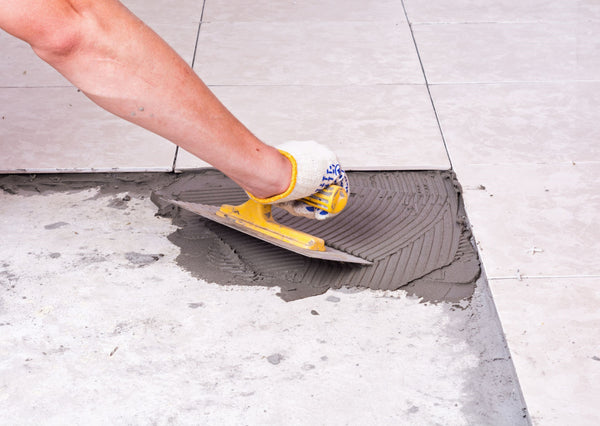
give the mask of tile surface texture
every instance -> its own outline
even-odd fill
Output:
[[[332,148],[338,156],[343,167],[353,170],[428,169],[448,169],[450,165],[426,88],[417,53],[400,3],[387,1],[350,2],[340,8],[339,3],[330,0],[322,2],[281,2],[276,5],[268,1],[207,2],[199,39],[195,69],[217,95],[252,132],[272,146],[288,140],[316,140]],[[176,164],[176,169],[207,167],[206,163],[180,149]]]
[[[490,281],[495,301],[527,401],[529,410],[534,424],[545,425],[564,424],[593,425],[598,423],[597,403],[600,397],[600,347],[598,333],[600,326],[600,277],[587,279],[564,279],[508,280]],[[527,309],[523,309],[523,304],[514,301],[528,301]]]
[[[342,5],[338,0],[309,0],[303,1],[287,0],[274,2],[270,0],[252,0],[218,1],[211,0],[206,2],[204,20],[211,22],[221,21],[232,22],[259,22],[338,21],[405,21],[402,3],[394,0],[345,0]]]
[[[582,350],[598,346],[596,318],[592,310],[598,307],[597,278],[600,274],[600,231],[596,223],[600,204],[600,162],[597,140],[599,132],[597,111],[600,98],[598,67],[600,63],[600,5],[597,1],[541,2],[504,1],[489,3],[464,1],[451,2],[405,2],[452,164],[464,189],[465,205],[508,339],[525,397],[536,425],[597,424],[600,419],[594,404],[600,396],[594,381],[596,360]],[[543,277],[565,277],[557,282]],[[519,277],[524,281],[509,281],[509,277]]]
[[[598,40],[585,32],[588,26],[599,27],[595,24],[568,23],[544,23],[532,24],[510,23],[474,23],[455,25],[415,25],[414,29],[416,41],[424,64],[428,81],[433,84],[445,83],[500,82],[525,81],[529,82],[567,80],[593,80],[598,78],[597,60],[579,60],[591,54],[598,56]]]
[[[33,172],[52,172],[58,169],[66,171],[81,170],[112,170],[120,167],[136,170],[156,170],[167,171],[171,169],[175,150],[174,145],[159,137],[141,128],[135,126],[99,108],[73,87],[31,89],[25,88],[0,89],[0,153],[0,171],[7,172],[17,170],[22,171],[26,169]]]
[[[198,56],[194,68],[208,85],[362,85],[407,83],[418,84],[424,83],[423,77],[408,26],[394,21],[378,22],[289,22],[285,23],[209,22],[202,25],[198,45]]]
[[[434,0],[425,2],[417,0],[404,0],[407,12],[412,22],[419,23],[511,22],[527,23],[548,22],[585,21],[600,18],[600,6],[596,0],[577,0],[555,1],[533,0],[524,1],[516,0],[483,1],[471,0],[455,0],[451,2],[443,0]]]
[[[463,187],[467,210],[486,270],[489,278],[523,275],[530,276],[600,275],[600,243],[597,220],[600,209],[600,163],[570,163],[546,165],[472,165],[463,167],[458,173],[458,178]]]
[[[449,146],[450,156],[457,168],[469,164],[513,164],[566,163],[588,161],[600,161],[600,145],[597,140],[600,133],[600,81],[590,82],[559,82],[532,84],[523,83],[503,84],[435,85],[431,90],[445,138]]]
[[[214,87],[213,91],[240,120],[260,138],[274,146],[289,140],[315,140],[328,146],[335,152],[345,168],[354,170],[449,169],[449,163],[426,89],[423,85],[374,86],[338,86],[330,87],[268,86]],[[180,149],[177,164],[177,168],[207,167],[207,164]]]
[[[157,24],[160,25],[169,25],[175,28],[181,25],[199,24],[202,16],[204,2],[201,0],[154,0],[150,1],[144,0],[123,0],[122,2],[137,16],[147,24],[152,27]]]

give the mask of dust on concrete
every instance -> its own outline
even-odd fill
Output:
[[[59,222],[58,222],[50,224],[44,226],[44,228],[48,230],[53,230],[59,228],[70,225],[66,222],[61,221]]]
[[[126,252],[125,255],[126,259],[133,265],[137,267],[141,267],[149,265],[161,259],[165,255],[161,253],[157,254],[148,254],[133,252]]]
[[[267,361],[272,364],[275,365],[277,365],[281,363],[284,359],[284,357],[280,354],[278,352],[267,357]]]
[[[127,195],[123,196],[125,197],[116,197],[110,200],[107,206],[111,208],[113,208],[123,210],[128,208],[128,203],[131,199],[131,196]]]

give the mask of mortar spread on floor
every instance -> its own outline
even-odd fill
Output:
[[[169,204],[168,199],[215,205],[243,203],[248,197],[235,183],[216,171],[207,170],[183,176],[170,185],[153,193],[153,200],[159,207],[160,214],[171,216],[180,229],[169,237],[171,241],[181,247],[179,264],[200,278],[222,284],[280,286],[283,300],[291,300],[323,293],[329,289],[345,286],[387,290],[394,290],[404,287],[407,291],[428,301],[457,301],[470,297],[480,273],[479,260],[470,240],[471,235],[465,217],[458,184],[452,172],[350,172],[351,198],[345,210],[333,219],[317,221],[294,217],[276,208],[273,215],[278,222],[323,238],[329,246],[372,261],[372,266],[352,265],[307,258],[256,239]]]
[[[0,188],[9,193],[35,193],[75,191],[96,187],[105,195],[127,192],[150,195],[159,208],[159,214],[169,216],[181,228],[168,238],[182,250],[176,261],[196,277],[220,284],[279,286],[283,300],[293,300],[323,293],[329,288],[352,287],[391,290],[402,288],[426,301],[442,301],[457,302],[470,297],[480,273],[479,260],[471,242],[471,235],[465,218],[459,186],[452,172],[350,172],[351,197],[347,208],[337,217],[321,222],[292,217],[276,208],[273,215],[279,222],[324,238],[328,245],[374,262],[373,266],[360,266],[310,259],[271,245],[168,204],[165,200],[172,199],[216,205],[242,203],[247,197],[239,187],[219,172],[211,170],[179,174],[149,173],[120,173],[29,175],[9,175],[0,177]],[[119,200],[112,200],[109,206],[120,209]]]

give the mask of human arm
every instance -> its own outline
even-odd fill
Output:
[[[293,143],[290,147],[293,158],[262,142],[226,109],[184,60],[154,32],[117,0],[0,0],[0,28],[29,43],[38,56],[51,65],[93,101],[110,112],[164,137],[221,170],[256,199],[278,204],[293,214],[319,218],[328,217],[321,211],[316,211],[294,200],[306,196],[323,187],[324,183],[338,183],[348,189],[347,179],[341,170],[334,154],[323,146],[313,143]]]
[[[0,0],[0,28],[29,43],[37,54],[57,70],[94,102],[114,114],[162,136],[221,170],[247,191],[262,199],[284,192],[290,184],[291,168],[289,161],[274,148],[265,144],[257,138],[225,108],[183,59],[154,32],[117,0]]]

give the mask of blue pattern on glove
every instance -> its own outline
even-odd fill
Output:
[[[344,188],[346,192],[349,192],[349,184],[348,179],[346,173],[342,169],[339,163],[330,164],[323,176],[320,184],[318,189],[323,189],[333,184],[336,184]]]

